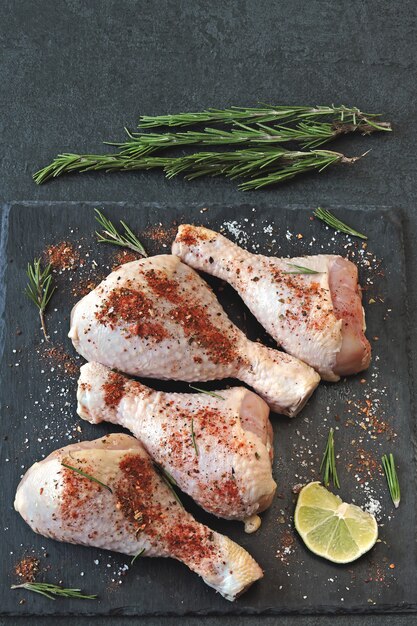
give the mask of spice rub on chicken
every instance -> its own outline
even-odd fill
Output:
[[[197,273],[174,256],[160,255],[125,264],[109,275],[99,286],[77,303],[72,312],[70,336],[77,351],[89,361],[95,361],[124,373],[145,377],[190,381],[205,381],[233,377],[247,383],[265,400],[274,411],[292,416],[300,410],[318,384],[319,378],[312,368],[287,354],[250,341],[229,319],[210,288]]]
[[[141,443],[131,436],[120,434],[113,434],[100,439],[70,445],[54,452],[28,470],[18,487],[15,500],[15,508],[34,531],[42,535],[61,541],[116,551],[130,556],[169,557],[179,560],[203,578],[204,582],[215,589],[229,600],[233,600],[263,575],[260,567],[244,549],[226,537],[197,522],[181,505],[166,482],[157,471]],[[84,472],[83,475],[71,468]]]
[[[250,310],[269,333],[287,352],[312,366],[325,380],[336,381],[342,376],[360,372],[369,366],[371,351],[370,345],[365,336],[365,320],[357,269],[353,263],[342,257],[334,255],[320,255],[288,259],[264,256],[247,252],[220,234],[203,227],[181,225],[172,248],[173,253],[195,269],[201,270],[225,280],[234,287]],[[308,273],[296,268],[307,268]]]
[[[207,511],[220,517],[245,521],[270,507],[277,485],[272,477],[273,433],[267,404],[258,396],[242,386],[220,391],[214,396],[201,393],[169,393],[157,391],[114,372],[97,363],[88,363],[81,367],[77,394],[79,415],[92,423],[107,421],[127,428],[140,440],[154,460],[174,479],[177,485]]]

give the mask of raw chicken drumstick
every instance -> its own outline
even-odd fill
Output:
[[[171,251],[192,267],[223,279],[234,287],[250,310],[268,332],[287,352],[312,366],[325,380],[336,381],[342,376],[357,373],[369,367],[371,352],[370,345],[364,334],[366,327],[356,266],[344,257],[333,255],[320,255],[288,259],[264,256],[247,252],[220,234],[206,228],[183,224],[179,229]],[[306,267],[317,272],[312,274],[298,273],[296,266]]]
[[[228,600],[233,600],[263,575],[260,567],[244,549],[226,537],[197,522],[176,500],[163,478],[157,473],[150,458],[137,440],[129,435],[115,434],[96,440],[73,444],[56,451],[27,471],[17,490],[14,507],[35,532],[57,540],[115,551],[131,556],[172,557],[182,562],[202,577],[207,584],[217,590]],[[64,467],[62,463],[77,468],[102,483],[95,482],[71,469]]]
[[[300,410],[318,384],[320,378],[313,369],[293,357],[251,341],[230,321],[210,288],[197,273],[174,256],[162,255],[143,259],[122,265],[112,273],[74,307],[71,317],[70,337],[76,350],[89,361],[95,361],[114,369],[137,376],[188,381],[203,381],[234,377],[252,386],[274,411],[292,416]]]
[[[269,409],[264,401],[246,388],[238,387],[218,392],[222,397],[214,397],[201,393],[167,393],[156,391],[116,373],[97,363],[86,363],[81,369],[77,395],[79,416],[93,423],[99,423],[103,420],[126,427],[139,439],[153,459],[171,475],[178,486],[206,510],[220,517],[245,521],[245,527],[248,532],[255,530],[261,522],[257,514],[270,506],[276,489],[271,466],[273,433],[269,418]]]

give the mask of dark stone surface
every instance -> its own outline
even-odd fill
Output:
[[[414,206],[416,187],[416,134],[414,97],[416,68],[416,3],[411,0],[398,3],[353,0],[348,3],[325,1],[247,2],[157,1],[27,1],[3,0],[0,24],[1,179],[0,200],[51,200],[166,201],[181,206],[191,202],[237,204],[245,202],[282,205],[309,202],[330,207],[334,204],[398,206],[404,213],[410,312],[416,309],[417,219]],[[143,174],[89,175],[67,177],[39,188],[31,182],[31,173],[60,151],[99,151],[101,139],[119,139],[123,125],[134,125],[139,113],[160,113],[234,104],[254,104],[258,101],[270,102],[326,104],[331,102],[357,105],[368,110],[384,112],[394,124],[394,134],[352,141],[346,149],[348,154],[358,154],[372,146],[372,152],[354,167],[339,167],[320,176],[310,176],[275,189],[243,195],[230,182],[201,180],[190,185],[179,179],[167,183],[159,173]],[[380,624],[385,618],[313,618],[279,618],[281,624]],[[278,618],[188,619],[180,623],[274,624]],[[110,623],[172,624],[172,618],[145,620],[116,618],[102,621]],[[412,617],[387,618],[392,625],[415,623]],[[410,351],[416,347],[416,331],[411,323]],[[89,623],[93,620],[72,620],[73,624]]]
[[[79,287],[100,280],[115,263],[118,248],[96,243],[93,203],[49,202],[11,203],[9,217],[7,251],[0,250],[0,267],[6,266],[5,281],[6,300],[4,357],[0,368],[2,416],[0,434],[0,467],[4,462],[3,533],[0,548],[0,579],[14,584],[13,567],[26,551],[41,556],[41,570],[47,580],[64,580],[66,585],[99,594],[94,603],[65,599],[52,603],[32,593],[20,606],[20,596],[5,585],[0,591],[0,613],[16,615],[193,615],[321,614],[416,611],[417,555],[415,540],[416,480],[402,481],[401,506],[395,515],[384,476],[373,470],[370,476],[358,462],[359,453],[374,461],[394,446],[401,477],[413,464],[413,427],[411,416],[406,338],[407,306],[401,221],[395,208],[336,209],[338,216],[369,236],[366,250],[345,235],[329,233],[320,221],[311,219],[309,206],[267,207],[256,207],[249,205],[212,206],[201,214],[200,206],[174,207],[168,203],[100,203],[100,207],[114,223],[120,215],[139,235],[148,254],[166,253],[166,246],[149,235],[152,224],[163,223],[170,242],[178,224],[193,221],[218,231],[226,219],[242,226],[247,250],[287,257],[326,252],[349,255],[359,263],[360,281],[364,288],[369,336],[372,342],[373,362],[368,371],[335,384],[321,384],[298,418],[288,419],[271,414],[275,445],[273,472],[278,482],[278,492],[270,508],[262,516],[262,529],[252,536],[245,534],[242,524],[214,518],[182,495],[185,507],[200,521],[244,546],[262,566],[265,577],[234,603],[227,602],[178,562],[170,559],[141,559],[132,566],[124,555],[52,541],[34,533],[13,510],[12,503],[21,472],[53,450],[80,440],[91,440],[116,430],[113,424],[92,425],[78,419],[75,403],[79,361],[67,335],[69,312],[79,299]],[[352,565],[341,567],[311,555],[297,535],[289,534],[295,502],[292,485],[317,480],[321,453],[332,423],[337,428],[336,441],[341,498],[363,507],[376,500],[379,504],[380,544]],[[75,371],[65,376],[56,361],[47,360],[40,338],[33,304],[21,296],[25,288],[27,260],[37,257],[49,244],[71,241],[81,257],[79,268],[52,274],[57,290],[47,314],[47,326],[53,346],[60,346],[73,360]],[[227,314],[250,337],[273,347],[273,342],[245,309],[233,289],[207,276]],[[179,392],[189,392],[188,383],[142,380],[153,388]],[[380,425],[364,427],[365,397],[371,404],[370,423],[375,417]],[[286,232],[303,233],[303,240],[285,238]],[[227,381],[210,383],[210,389],[221,389]],[[367,488],[358,485],[358,480],[370,481]],[[129,570],[121,579],[118,573],[127,566]],[[385,253],[390,248],[398,251],[396,256]],[[282,554],[286,544],[290,555]],[[24,393],[16,393],[24,383]]]

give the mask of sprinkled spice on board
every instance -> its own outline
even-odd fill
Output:
[[[80,298],[85,295],[87,295],[90,291],[94,290],[97,285],[104,277],[100,278],[96,278],[94,281],[89,278],[85,279],[80,279],[77,284],[72,287],[72,295],[75,297]]]
[[[390,424],[381,417],[380,400],[376,397],[372,398],[369,397],[364,400],[347,400],[348,409],[347,414],[354,416],[346,421],[346,426],[358,426],[369,435],[370,439],[375,439],[380,435],[385,435],[388,440],[394,439],[397,436]]]
[[[363,475],[362,482],[366,480],[366,478],[374,478],[378,475],[382,475],[382,466],[379,459],[378,459],[370,452],[362,448],[358,448],[356,452],[355,459],[355,463],[351,463],[347,466],[347,470],[349,471],[353,470]]]
[[[368,571],[368,575],[364,582],[367,583],[382,583],[386,586],[388,586],[388,581],[386,581],[387,576],[389,577],[393,572],[387,572],[387,568],[388,569],[386,564],[371,563],[371,566]]]
[[[281,563],[287,566],[289,565],[291,556],[295,550],[295,538],[293,532],[289,529],[285,529],[280,538],[280,547],[277,551],[275,556],[279,559]]]
[[[138,260],[143,257],[140,254],[130,250],[120,250],[115,254],[113,262],[112,271],[114,271],[119,267],[124,264]]]
[[[33,556],[31,557],[25,557],[20,560],[16,565],[14,571],[20,582],[34,582],[40,570],[40,560]]]
[[[47,259],[48,263],[50,263],[55,270],[72,270],[83,264],[83,261],[80,262],[80,254],[71,243],[64,241],[63,242],[53,245],[47,247],[44,253]]]
[[[155,226],[147,228],[143,231],[143,235],[154,243],[158,244],[163,248],[170,248],[172,243],[175,238],[176,233],[177,229],[177,223],[175,222],[170,226],[165,226],[161,223]]]
[[[71,377],[76,377],[79,373],[79,363],[76,358],[66,353],[62,346],[57,345],[52,347],[45,346],[45,349],[40,352],[41,356],[46,359],[55,366],[59,373],[65,374]]]

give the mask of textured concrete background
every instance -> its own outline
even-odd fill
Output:
[[[281,205],[309,201],[313,207],[320,204],[331,208],[333,202],[362,206],[382,204],[401,207],[404,213],[411,311],[416,309],[417,217],[414,206],[416,187],[416,123],[415,90],[416,74],[417,6],[414,0],[394,2],[311,0],[170,1],[99,0],[0,0],[0,131],[1,149],[0,201],[21,200],[127,200],[216,203],[256,203]],[[31,173],[60,151],[99,151],[101,139],[120,139],[124,125],[134,126],[139,113],[161,113],[257,102],[308,104],[342,103],[356,105],[366,110],[384,112],[394,125],[394,134],[351,141],[345,149],[350,156],[372,147],[372,152],[354,167],[338,167],[320,176],[309,176],[275,189],[242,195],[230,181],[203,180],[188,184],[179,179],[167,183],[159,173],[72,176],[38,188],[31,182]],[[344,625],[417,624],[412,616],[363,618],[333,618],[195,619],[181,620],[181,624],[263,624]],[[104,624],[135,623],[158,626],[176,623],[172,618],[147,620],[100,618]],[[63,619],[61,623],[86,624],[94,620]],[[417,336],[412,324],[411,348],[414,353]],[[32,620],[32,624],[51,624],[57,620]],[[12,623],[25,623],[14,618]]]

